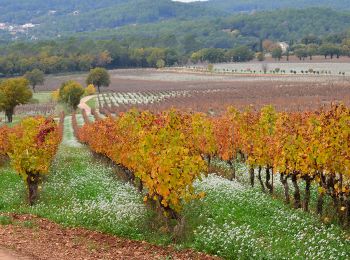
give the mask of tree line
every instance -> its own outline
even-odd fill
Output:
[[[114,40],[104,41],[81,41],[74,39],[69,40],[61,42],[18,43],[0,48],[0,75],[5,76],[22,75],[37,68],[46,74],[79,71],[87,71],[95,67],[115,68],[126,67],[156,67],[171,66],[180,62],[180,56],[174,49],[166,48],[155,48],[151,47],[143,48],[130,48]]]
[[[70,39],[66,41],[56,42],[52,41],[48,42],[28,43],[18,43],[8,46],[0,48],[0,76],[12,76],[23,75],[29,71],[39,70],[47,74],[81,71],[88,71],[93,68],[98,67],[103,67],[107,69],[135,67],[162,67],[186,64],[191,59],[196,62],[199,61],[220,62],[225,61],[246,61],[254,58],[254,53],[247,47],[242,46],[232,49],[226,49],[212,48],[186,53],[181,52],[174,48],[149,47],[143,48],[131,48],[127,45],[115,40],[98,41]]]
[[[338,58],[342,56],[350,56],[350,33],[341,33],[331,34],[326,37],[319,37],[311,34],[305,36],[298,41],[290,41],[285,43],[289,45],[286,50],[282,49],[279,42],[269,39],[262,39],[256,44],[244,44],[233,47],[203,47],[196,35],[186,35],[180,44],[174,35],[163,35],[159,40],[163,41],[162,47],[135,47],[131,41],[121,41],[116,39],[106,40],[96,40],[71,38],[58,41],[21,42],[4,45],[0,45],[0,76],[5,77],[23,75],[27,72],[37,69],[47,74],[81,71],[87,71],[96,67],[103,67],[107,69],[138,67],[161,67],[187,64],[189,62],[208,62],[212,63],[223,62],[244,62],[256,58],[262,62],[266,53],[271,53],[273,58],[280,59],[285,55],[288,61],[288,57],[295,54],[301,61],[319,54],[327,58]],[[157,45],[151,42],[151,46]]]

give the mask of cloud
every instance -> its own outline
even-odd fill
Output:
[[[178,2],[182,2],[186,3],[193,2],[204,2],[209,0],[173,0],[171,1]]]

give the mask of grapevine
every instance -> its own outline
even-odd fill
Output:
[[[12,167],[21,175],[27,186],[28,192],[28,201],[30,205],[33,205],[38,195],[38,187],[44,175],[48,174],[51,163],[55,155],[61,140],[61,137],[58,125],[53,119],[41,117],[31,118],[32,117],[24,119],[19,125],[14,127],[8,136],[11,149],[8,153],[11,160]]]

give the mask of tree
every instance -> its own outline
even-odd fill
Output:
[[[305,48],[299,47],[301,48],[296,49],[294,52],[296,56],[297,57],[301,60],[305,60],[306,57],[308,57],[308,52],[306,48]]]
[[[203,52],[204,51],[200,50],[196,52],[193,52],[191,56],[191,61],[195,63],[198,63],[199,61],[203,61]]]
[[[350,47],[348,45],[344,45],[341,47],[342,51],[342,55],[347,56],[349,57],[350,55]]]
[[[145,65],[146,62],[145,57],[145,50],[143,48],[139,48],[137,49],[132,49],[130,50],[128,55],[129,55],[131,62],[132,60],[133,65],[137,67],[141,67]]]
[[[267,39],[263,41],[262,44],[263,49],[265,52],[269,52],[273,50],[272,49],[274,45],[274,43],[270,40]]]
[[[227,61],[238,62],[243,62],[252,60],[254,57],[254,53],[246,46],[240,46],[233,49],[227,51],[226,55],[226,59]]]
[[[165,56],[165,49],[159,48],[147,48],[146,50],[145,48],[146,59],[148,66],[153,67],[157,67],[157,63],[159,60],[163,60],[164,62]]]
[[[96,89],[93,84],[91,84],[87,86],[84,90],[84,95],[87,96],[94,95],[96,93]]]
[[[341,45],[342,50],[342,54],[346,56],[350,56],[350,39],[346,38],[347,39],[344,39]]]
[[[332,60],[335,54],[338,59],[340,56],[342,51],[341,48],[334,44],[324,44],[320,46],[319,51],[320,54],[325,56],[326,59],[328,55],[329,56],[330,56]]]
[[[256,55],[258,61],[264,61],[265,60],[265,56],[263,52],[258,52]]]
[[[0,111],[4,111],[8,121],[11,123],[13,119],[14,110],[17,105],[24,104],[28,103],[32,97],[32,93],[29,87],[29,81],[24,78],[11,78],[13,79],[8,79],[0,83]]]
[[[159,68],[164,68],[165,66],[165,61],[161,59],[159,59],[156,64],[156,67]]]
[[[226,61],[224,60],[228,58],[225,57],[225,52],[223,49],[213,48],[205,48],[207,49],[202,49],[196,52],[195,52],[191,55],[191,59],[192,61],[197,63],[199,61],[203,62],[205,61],[211,63],[216,63]]]
[[[186,53],[189,53],[195,51],[199,49],[200,44],[197,40],[195,35],[191,34],[186,34],[188,35],[185,35],[182,41],[183,48]]]
[[[320,45],[321,43],[321,41],[317,36],[313,35],[309,35],[304,37],[303,37],[301,41],[301,43],[305,45],[314,44]]]
[[[318,45],[314,44],[310,44],[308,45],[307,46],[307,52],[310,59],[311,61],[312,59],[312,57],[317,54],[318,49]]]
[[[51,93],[51,100],[55,102],[58,102],[60,98],[59,99],[59,94],[60,90],[59,89],[54,91]]]
[[[179,62],[179,55],[176,50],[172,49],[166,49],[165,54],[166,55],[165,58],[165,62],[166,66],[171,66]]]
[[[34,94],[35,92],[35,88],[37,85],[41,85],[43,84],[45,79],[44,78],[44,74],[41,70],[37,69],[34,69],[34,70],[26,72],[27,73],[23,76],[29,81],[29,83],[32,87]]]
[[[285,53],[286,59],[288,62],[289,60],[290,54],[290,50],[288,47]]]
[[[75,110],[78,106],[80,102],[81,97],[84,95],[84,89],[78,82],[72,81],[67,81],[61,85],[59,93],[59,100],[67,104],[72,108]]]
[[[110,84],[110,76],[107,70],[103,68],[96,68],[91,70],[88,76],[86,81],[88,85],[91,84],[92,84],[98,88],[98,92],[100,93],[100,87],[105,86],[103,87],[108,87]]]
[[[275,46],[272,50],[272,57],[279,60],[283,57],[282,56],[283,52],[281,47],[279,46]]]
[[[99,53],[96,58],[95,62],[97,66],[105,66],[111,63],[112,61],[112,59],[110,53],[108,51],[104,51],[100,53]]]
[[[204,57],[203,57],[205,61],[207,61],[211,63],[216,63],[223,62],[225,59],[225,51],[222,49],[215,48],[211,48],[209,49],[204,49]]]

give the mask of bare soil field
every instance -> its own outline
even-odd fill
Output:
[[[332,102],[343,102],[350,105],[350,77],[345,76],[285,75],[231,75],[200,73],[193,73],[185,71],[180,72],[164,70],[146,69],[132,69],[128,70],[116,70],[110,71],[111,77],[111,85],[107,88],[103,88],[103,92],[155,92],[179,90],[186,90],[190,91],[191,95],[172,102],[168,102],[168,106],[173,106],[188,107],[198,111],[221,110],[226,106],[231,105],[238,107],[244,107],[250,105],[258,107],[268,104],[272,104],[276,106],[278,110],[289,110],[314,109]],[[77,80],[83,84],[87,74],[75,74],[66,76],[51,76],[47,78],[45,85],[40,87],[41,90],[52,90],[57,89],[62,82],[68,80]]]

